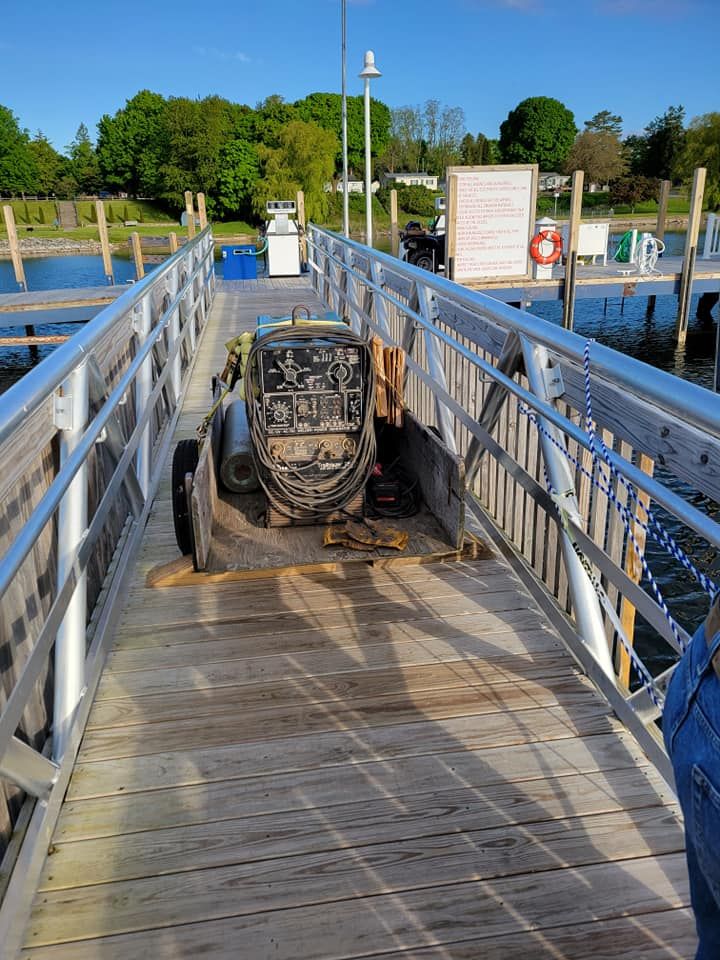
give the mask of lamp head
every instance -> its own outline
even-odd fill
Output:
[[[369,80],[382,76],[381,72],[375,66],[374,51],[365,51],[364,66],[358,77]]]

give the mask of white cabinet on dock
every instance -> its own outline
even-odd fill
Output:
[[[584,223],[579,226],[578,247],[578,257],[592,257],[592,262],[595,263],[595,257],[601,256],[603,265],[607,265],[607,255],[610,225],[609,223]],[[563,248],[566,253],[568,242],[568,226],[566,225],[562,228]]]

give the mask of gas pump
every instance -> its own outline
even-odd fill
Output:
[[[266,225],[268,277],[296,276],[301,274],[299,231],[297,221],[291,218],[296,214],[296,205],[294,201],[267,201],[266,209],[269,218]]]

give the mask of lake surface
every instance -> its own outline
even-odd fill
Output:
[[[639,296],[625,299],[581,300],[576,301],[575,330],[579,335],[595,339],[615,349],[698,384],[711,388],[714,368],[715,324],[700,322],[695,316],[697,297],[692,302],[687,342],[683,350],[676,349],[673,338],[678,298],[671,296],[659,296],[652,314],[647,313],[647,298]],[[98,255],[27,259],[25,266],[29,289],[35,290],[104,285],[102,261]],[[707,598],[677,563],[669,561],[665,552],[651,542],[647,548],[648,560],[672,610],[686,627],[700,622],[707,610]],[[670,530],[689,555],[698,558],[703,570],[720,581],[720,569],[717,556],[707,545],[672,521],[668,520]],[[33,365],[27,348],[0,348],[0,392],[16,380]],[[663,477],[659,466],[656,474],[702,510],[720,520],[719,507],[673,479]],[[638,622],[638,645],[647,649],[656,667],[672,658],[658,647],[653,632]],[[41,316],[32,315],[38,332],[68,332],[76,328],[51,322],[59,318],[59,312],[50,311]],[[558,325],[561,321],[561,303],[544,301],[532,304],[529,311]],[[134,279],[134,266],[127,258],[113,257],[116,282],[123,283]],[[9,261],[0,261],[0,292],[15,292],[17,288]],[[682,254],[685,233],[669,233],[666,237],[668,254]],[[96,307],[62,312],[78,322],[86,322],[96,311]],[[40,358],[49,355],[53,347],[43,347],[38,349]],[[378,247],[387,249],[389,241],[381,236]],[[222,261],[218,261],[215,269],[222,276]]]

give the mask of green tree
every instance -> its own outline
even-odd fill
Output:
[[[97,157],[103,182],[109,187],[125,191],[133,195],[155,196],[159,189],[159,168],[162,161],[161,131],[166,102],[163,96],[148,90],[141,90],[112,116],[104,115],[98,123]]]
[[[671,179],[685,145],[685,135],[684,122],[685,112],[683,106],[670,106],[664,114],[655,118],[645,129],[646,139],[644,176],[662,179]]]
[[[585,130],[592,133],[600,133],[604,132],[614,134],[618,139],[622,133],[622,117],[614,114],[607,110],[597,112],[590,120],[585,121]]]
[[[586,130],[578,135],[570,151],[565,166],[565,172],[570,173],[578,169],[585,172],[587,184],[594,183],[604,184],[623,176],[627,166],[617,134],[604,130],[593,132]]]
[[[259,157],[255,145],[243,140],[232,140],[220,149],[220,170],[217,186],[217,210],[220,216],[248,214],[251,209],[252,192],[260,174]]]
[[[305,195],[306,216],[310,219],[320,221],[326,219],[329,209],[329,195],[325,190],[325,184],[332,178],[337,150],[337,138],[332,132],[309,122],[294,120],[279,130],[277,149],[259,145],[258,150],[261,167],[261,177],[255,184],[253,191],[253,207],[257,216],[264,218],[266,201],[273,199],[294,199],[297,190],[302,189]]]
[[[91,194],[96,193],[100,186],[101,181],[97,156],[85,124],[81,123],[76,133],[75,138],[68,147],[68,174],[75,182],[80,193]]]
[[[643,175],[647,162],[647,138],[643,135],[629,135],[622,143],[622,148],[623,156],[626,162],[629,174]]]
[[[633,213],[637,203],[655,198],[658,193],[658,181],[653,179],[635,175],[621,178],[610,183],[610,202],[614,204],[626,204],[630,206]]]
[[[342,170],[342,97],[335,93],[313,93],[292,105],[297,119],[315,123],[319,126],[334,133],[340,146],[336,158],[336,170]],[[348,163],[351,170],[364,172],[364,101],[362,96],[347,97]],[[380,156],[386,149],[390,139],[391,117],[390,109],[383,102],[370,98],[371,152],[374,157]]]
[[[681,176],[688,183],[692,182],[693,172],[698,167],[705,167],[707,171],[705,194],[705,202],[715,210],[720,209],[720,112],[712,112],[694,118],[688,126],[684,149],[678,160],[675,172]]]
[[[562,168],[573,144],[577,130],[572,112],[556,99],[547,97],[531,97],[521,102],[508,116],[500,127],[500,151],[504,163],[536,163],[544,170],[558,170]]]
[[[160,127],[160,164],[158,170],[158,197],[176,208],[182,208],[184,190],[203,191],[207,198],[208,213],[214,214],[220,174],[222,169],[221,151],[232,140],[240,106],[217,96],[210,96],[200,101],[181,97],[168,99]]]
[[[30,141],[28,131],[20,128],[18,120],[10,109],[0,105],[0,190],[16,193],[36,192],[37,186],[37,170],[35,160],[29,145]]]
[[[42,132],[38,130],[35,136],[29,142],[28,146],[34,160],[36,171],[35,188],[38,193],[51,194],[56,192],[57,184],[64,172],[67,161],[56,151]]]

